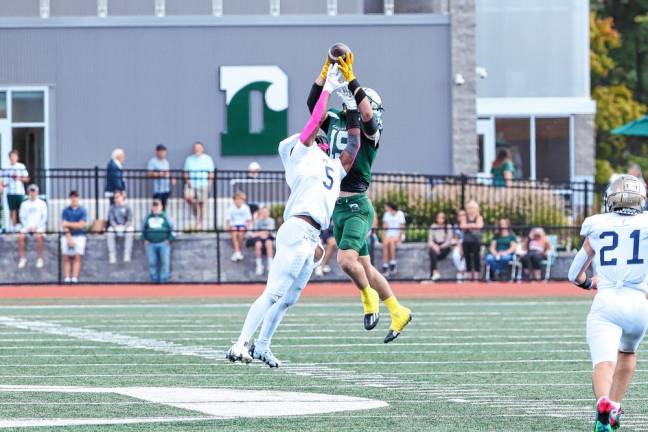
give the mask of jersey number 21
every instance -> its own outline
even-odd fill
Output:
[[[605,254],[614,250],[619,246],[619,236],[617,232],[611,231],[605,231],[600,234],[599,239],[612,238],[612,243],[608,246],[602,247],[600,251],[600,265],[602,266],[617,265],[617,258],[606,259]],[[639,250],[640,230],[633,230],[629,237],[633,240],[633,250],[632,259],[627,260],[627,264],[643,264],[644,260],[639,258]]]

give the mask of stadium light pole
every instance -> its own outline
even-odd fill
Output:
[[[219,17],[223,15],[223,0],[212,0],[212,15],[215,16]]]
[[[97,13],[98,17],[104,18],[108,16],[108,0],[97,0]]]
[[[165,15],[165,0],[155,0],[155,16],[158,17],[164,17]]]
[[[338,13],[338,0],[327,0],[327,14],[330,16],[336,16]]]
[[[40,0],[39,5],[40,17],[46,19],[44,18],[49,18],[50,14],[50,0]]]

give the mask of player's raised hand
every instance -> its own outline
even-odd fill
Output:
[[[325,61],[322,67],[319,78],[324,82],[326,81],[329,68],[331,64],[331,61],[327,54]]]
[[[352,110],[357,110],[357,104],[353,95],[346,85],[345,86],[338,90],[337,94],[340,98],[347,109]]]
[[[330,94],[343,87],[347,84],[339,70],[339,66],[336,64],[329,68],[323,90],[328,92]]]
[[[338,57],[338,63],[340,70],[343,75],[345,80],[349,82],[356,78],[353,71],[353,67],[354,57],[353,53],[350,51],[343,57]]]

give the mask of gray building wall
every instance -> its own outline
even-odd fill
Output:
[[[194,140],[202,140],[220,168],[237,169],[246,167],[251,158],[220,157],[220,136],[225,120],[225,94],[219,90],[218,70],[220,65],[279,65],[289,76],[289,130],[298,132],[307,120],[306,97],[321,67],[323,52],[342,35],[357,54],[355,70],[360,82],[379,91],[386,107],[381,151],[375,165],[376,171],[399,171],[444,174],[452,172],[451,152],[450,34],[447,17],[438,15],[363,17],[361,21],[352,17],[275,17],[255,18],[253,27],[244,17],[200,18],[185,20],[178,18],[121,18],[69,20],[32,20],[32,24],[0,23],[0,85],[50,85],[50,167],[83,167],[105,164],[113,147],[124,147],[128,152],[127,168],[144,167],[156,143],[167,143],[172,167],[180,168]],[[278,157],[258,157],[265,169],[280,169]],[[339,100],[333,97],[333,105],[339,105]]]
[[[575,114],[574,117],[574,175],[581,178],[586,177],[592,180],[596,171],[595,164],[595,136],[596,132],[595,127],[595,114]]]

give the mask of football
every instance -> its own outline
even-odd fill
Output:
[[[349,47],[345,43],[338,42],[333,45],[329,48],[328,53],[329,58],[333,63],[337,63],[339,56],[345,57],[347,53],[351,51]]]

